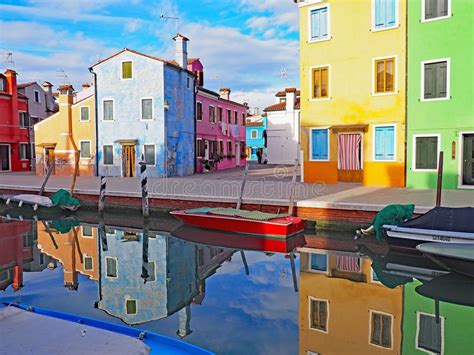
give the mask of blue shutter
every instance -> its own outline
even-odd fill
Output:
[[[385,23],[385,0],[375,0],[375,27],[378,28],[383,28]]]
[[[311,156],[313,160],[324,160],[328,159],[328,130],[312,130],[312,139]]]
[[[319,130],[313,130],[312,133],[312,148],[311,146],[312,152],[311,150],[312,158],[313,160],[317,160],[321,159],[320,154],[320,146],[318,143],[320,132]]]
[[[319,17],[320,15],[318,10],[313,10],[311,13],[311,40],[315,40],[319,39],[320,33],[320,24]]]
[[[395,150],[394,143],[394,127],[390,126],[385,127],[376,127],[375,132],[375,160],[394,160],[395,153],[394,148]]]
[[[328,7],[317,9],[311,11],[311,40],[318,40],[323,39],[328,37],[328,25],[327,21],[328,11]]]
[[[327,17],[328,13],[327,15],[328,8],[324,8],[320,10],[320,18],[319,16],[320,24],[320,38],[327,38],[328,34]]]
[[[394,141],[395,143],[394,136],[394,129],[396,129],[392,126],[385,128],[386,132],[385,137],[385,160],[394,160],[395,154],[394,156],[395,152]]]
[[[321,155],[321,159],[325,160],[328,159],[328,130],[322,130],[321,133],[320,151]]]
[[[396,21],[396,1],[398,0],[385,0],[386,2],[386,10],[385,27],[391,27],[395,25]]]
[[[384,160],[385,155],[384,144],[384,128],[382,127],[376,127],[375,132],[375,160]]]

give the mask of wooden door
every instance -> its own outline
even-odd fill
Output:
[[[349,134],[338,134],[338,181],[345,182],[362,182],[363,178],[362,163],[362,135],[357,133],[353,133]]]
[[[0,171],[10,171],[11,167],[10,166],[10,145],[0,145]]]
[[[463,152],[463,185],[474,185],[474,134],[472,135],[464,135]]]
[[[122,148],[122,173],[123,177],[134,177],[135,175],[135,157],[136,149],[134,145],[123,145]]]

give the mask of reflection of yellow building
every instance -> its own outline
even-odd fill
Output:
[[[64,279],[64,285],[71,289],[77,289],[78,285],[78,273],[89,276],[92,280],[98,280],[99,271],[98,264],[97,229],[84,225],[74,227],[67,233],[62,234],[57,231],[51,223],[45,222],[38,222],[38,247],[41,252],[57,260],[63,265]]]
[[[79,160],[78,175],[87,176],[95,176],[95,103],[93,87],[90,87],[76,94],[71,85],[60,86],[58,99],[59,105],[59,111],[46,119],[34,125],[35,135],[36,170],[36,175],[44,175],[47,171],[46,167],[54,160],[55,164],[54,174],[58,175],[71,176],[75,170],[76,156]]]
[[[303,248],[300,254],[300,268],[299,349],[300,355],[319,354],[400,354],[401,345],[402,297],[403,291],[402,287],[391,289],[385,287],[375,280],[371,270],[371,260],[359,258],[357,254],[340,252],[330,252]]]

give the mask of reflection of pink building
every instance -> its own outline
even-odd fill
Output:
[[[219,94],[203,87],[204,83],[203,67],[199,59],[189,59],[187,68],[197,74],[196,114],[196,172],[202,172],[205,170],[219,170],[241,166],[245,166],[246,162],[245,149],[246,134],[245,123],[247,111],[247,106],[230,100],[230,89],[226,88],[221,89]]]

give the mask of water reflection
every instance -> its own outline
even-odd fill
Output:
[[[4,221],[0,223],[0,290],[6,290],[0,297],[0,301],[18,300],[23,302],[127,324],[178,337],[223,354],[378,354],[384,353],[397,354],[471,354],[474,347],[474,281],[470,278],[449,273],[418,253],[390,249],[383,243],[367,241],[363,244],[357,244],[342,234],[300,236],[284,243],[273,240],[258,240],[181,227],[172,233],[151,229],[146,220],[141,228],[107,225],[102,220],[95,223],[80,223],[75,220],[65,219],[61,221]]]

